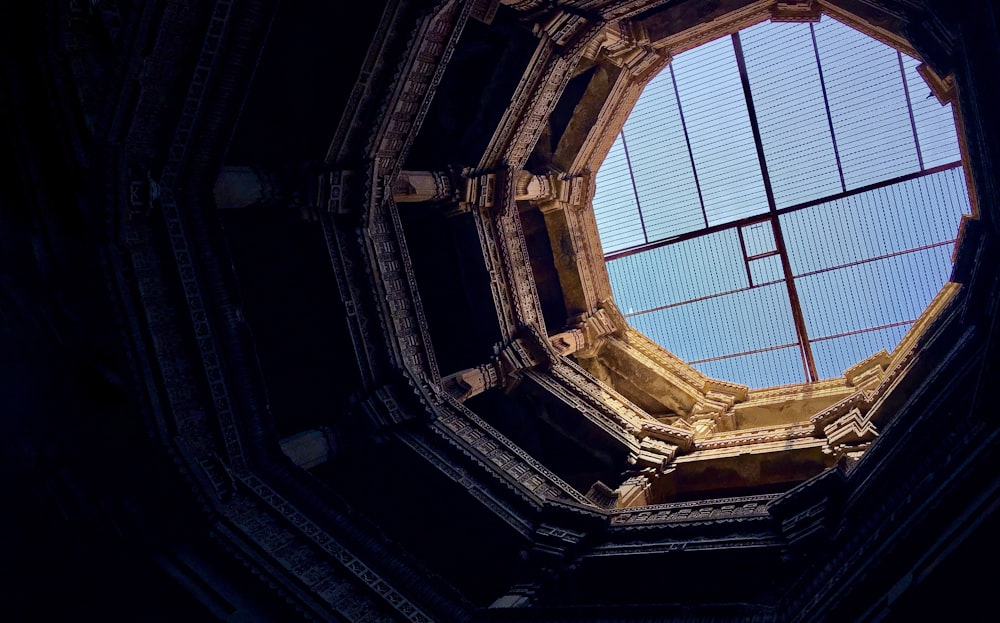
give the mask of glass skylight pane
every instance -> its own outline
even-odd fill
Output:
[[[782,215],[780,221],[792,269],[795,275],[951,240],[956,237],[961,214],[969,211],[969,201],[962,168],[956,168]]]
[[[842,191],[814,48],[809,24],[765,22],[741,31],[740,36],[766,161],[777,208],[786,207]]]
[[[597,173],[596,180],[596,191],[593,203],[600,239],[605,253],[624,248],[639,245],[645,242],[634,193],[620,134]]]
[[[774,231],[771,222],[768,220],[741,227],[747,256],[750,257],[776,250],[776,245],[774,237]]]
[[[862,360],[883,349],[891,353],[912,325],[909,324],[891,327],[824,340],[811,342],[811,347],[819,378],[830,378],[843,375],[844,371]]]
[[[647,85],[625,125],[625,134],[639,198],[649,240],[654,241],[697,229],[705,226],[691,161],[677,104],[677,99],[669,71],[662,71]]]
[[[914,320],[920,315],[950,276],[952,246],[941,246],[795,279],[809,338],[814,339],[864,329]]]
[[[786,288],[783,283],[710,298],[630,317],[629,322],[637,329],[686,361],[695,361],[795,343],[797,339]]]
[[[653,308],[747,287],[747,279],[736,230],[730,229],[646,251],[607,262],[615,301],[624,314],[629,314]]]
[[[896,50],[830,18],[824,17],[820,23],[814,25],[839,153],[848,190],[920,170]]]
[[[918,137],[925,168],[946,164],[960,160],[960,151],[951,104],[941,105],[916,69],[920,62],[904,54],[903,59]]]
[[[781,261],[781,257],[776,255],[766,257],[757,259],[749,262],[750,272],[755,286],[784,280],[784,273]]]
[[[710,377],[729,380],[733,382],[745,384],[752,388],[776,386],[803,382],[806,380],[801,362],[800,351],[797,345],[788,347],[712,361],[694,364],[695,368]]]
[[[766,212],[768,207],[745,100],[731,39],[726,37],[678,55],[672,63],[683,114],[689,134],[696,169],[710,226]]]

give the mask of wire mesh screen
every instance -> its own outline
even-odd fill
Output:
[[[598,176],[595,210],[615,299],[633,326],[710,376],[761,387],[835,376],[879,349],[892,350],[950,275],[952,250],[961,215],[970,209],[951,106],[940,106],[917,71],[918,62],[825,16],[818,24],[763,23],[682,54],[647,87]]]

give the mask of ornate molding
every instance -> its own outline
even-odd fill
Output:
[[[620,530],[630,531],[641,528],[651,528],[663,526],[724,524],[733,522],[771,520],[767,505],[772,501],[779,498],[782,494],[763,495],[717,499],[708,501],[671,503],[647,506],[636,506],[611,510],[610,524],[612,532]]]
[[[545,499],[571,501],[588,506],[594,506],[589,500],[536,461],[529,455],[460,403],[448,397],[442,402],[433,406],[437,417],[430,427],[491,474],[500,479],[511,489],[537,509]]]

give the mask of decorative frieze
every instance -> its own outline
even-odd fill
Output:
[[[771,518],[767,506],[770,501],[780,498],[781,494],[762,495],[719,499],[695,502],[680,502],[643,506],[622,507],[611,511],[611,528],[649,527],[660,525],[703,523],[724,523],[751,519],[758,520]]]

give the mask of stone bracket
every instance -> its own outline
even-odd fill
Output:
[[[778,0],[771,10],[771,20],[775,22],[819,22],[821,17],[821,6],[814,0]]]

